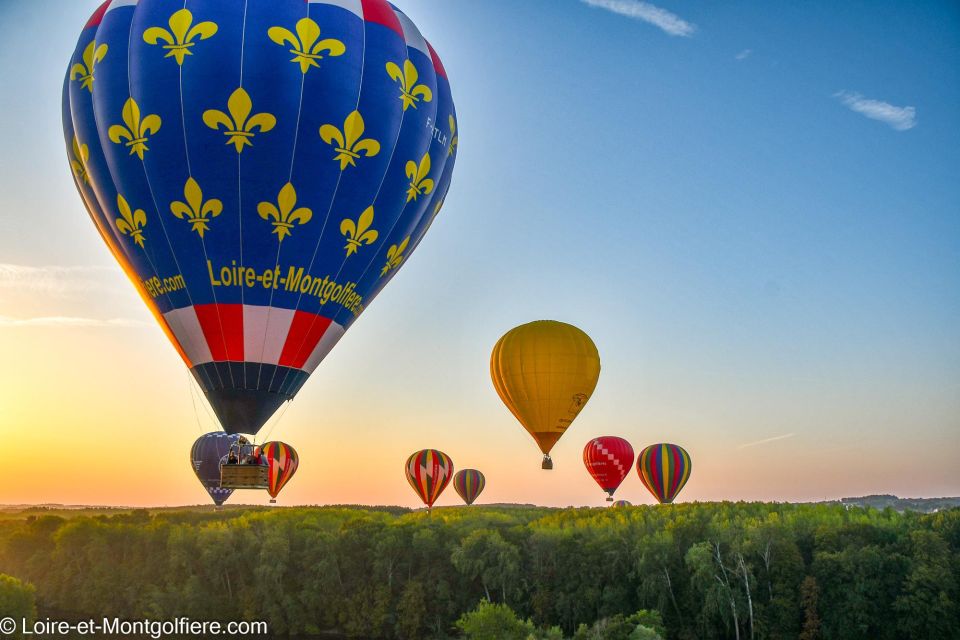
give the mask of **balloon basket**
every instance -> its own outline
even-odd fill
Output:
[[[553,470],[553,461],[549,455],[544,455],[544,456],[541,468],[544,470]]]
[[[608,496],[606,499],[607,502],[613,502],[613,500],[612,496]]]
[[[272,504],[276,504],[276,499],[270,499],[269,503]]]

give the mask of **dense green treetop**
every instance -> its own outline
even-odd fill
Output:
[[[480,637],[486,620],[509,614],[533,637],[619,637],[691,639],[944,639],[960,637],[960,509],[924,514],[824,504],[694,503],[652,507],[552,509],[510,505],[434,509],[432,514],[400,508],[333,507],[134,510],[114,513],[53,515],[43,512],[0,520],[0,571],[35,585],[39,611],[81,616],[267,620],[274,635],[335,633],[358,638]]]

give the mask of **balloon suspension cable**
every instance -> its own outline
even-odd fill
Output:
[[[283,418],[291,403],[288,399],[284,404],[283,408],[276,420],[275,419],[264,437],[263,442],[268,442],[271,435],[273,431]]]
[[[192,376],[189,370],[187,371],[188,391],[190,396],[194,414],[198,430],[202,433],[205,433],[199,419],[199,414],[197,410],[196,401],[194,397],[194,391],[192,383]]]
[[[199,423],[199,416],[196,407],[197,402],[194,398],[194,394],[202,393],[199,388],[199,386],[190,371],[188,370],[187,374],[188,378],[188,386],[190,390],[192,403],[193,403],[195,415],[197,417],[198,425],[201,431],[204,432],[203,428]],[[209,405],[201,397],[200,403],[204,408],[212,424],[216,427],[220,426],[218,419],[213,414]]]

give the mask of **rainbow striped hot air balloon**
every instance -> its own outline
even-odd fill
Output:
[[[666,443],[660,443],[646,447],[641,453],[637,461],[637,470],[642,482],[661,504],[668,504],[673,502],[677,495],[689,479],[692,467],[691,458],[687,451],[678,445]]]
[[[425,449],[411,455],[405,465],[406,477],[410,485],[428,508],[429,511],[437,499],[452,479],[454,472],[453,462],[447,454],[435,449]]]
[[[268,492],[271,497],[270,503],[275,503],[277,495],[289,481],[297,470],[299,462],[298,455],[294,448],[287,444],[280,442],[268,442],[263,445],[261,451],[261,457],[268,469]]]
[[[485,488],[485,477],[480,471],[473,469],[464,469],[456,473],[453,481],[455,490],[467,505],[471,505]]]
[[[626,500],[617,500],[610,506],[614,508],[627,507],[631,507],[632,503]]]

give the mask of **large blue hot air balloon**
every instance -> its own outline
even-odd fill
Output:
[[[226,432],[255,434],[283,401],[289,400],[419,244],[444,202],[457,153],[457,123],[448,80],[440,59],[409,18],[384,0],[185,0],[110,0],[99,7],[82,30],[63,88],[63,122],[67,149],[77,188],[104,241],[130,277],[201,386]]]
[[[191,449],[191,464],[198,478],[217,506],[221,506],[233,493],[233,489],[221,488],[221,472],[220,465],[221,461],[229,452],[231,445],[235,444],[239,436],[231,435],[221,432],[212,432],[204,435],[197,439]]]

